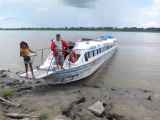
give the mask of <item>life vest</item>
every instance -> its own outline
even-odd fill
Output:
[[[62,46],[62,52],[63,56],[65,53],[65,49],[68,48],[68,44],[63,40],[61,40]],[[57,50],[55,41],[52,41],[51,47],[51,51],[52,50],[54,54],[57,54],[58,50],[57,52],[56,48]]]
[[[76,55],[73,49],[72,52],[71,50],[69,57],[70,55],[70,61],[73,63],[77,62],[76,61]]]

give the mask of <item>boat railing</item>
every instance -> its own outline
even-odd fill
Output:
[[[35,50],[36,54],[36,56],[33,56],[33,60],[35,68],[36,67],[42,65],[47,58],[48,56],[52,51],[51,52],[50,48],[41,48],[43,49],[39,49]],[[65,51],[69,52],[72,50],[67,50]]]
[[[35,50],[36,53],[32,55],[31,56],[34,67],[37,67],[42,65],[47,58],[48,56],[51,52],[50,48],[43,48]]]
[[[50,48],[44,48],[36,50],[36,53],[39,54],[40,54],[40,61],[42,65],[44,62],[44,57],[46,60],[45,56],[46,57],[50,54],[48,52],[51,52]],[[47,52],[48,54],[45,53]]]

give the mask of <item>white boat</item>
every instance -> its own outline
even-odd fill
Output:
[[[73,64],[70,59],[70,55],[68,55],[65,59],[63,67],[65,69],[57,69],[57,67],[55,63],[55,59],[52,52],[50,54],[44,63],[44,64],[34,70],[35,79],[45,79],[48,83],[53,84],[63,84],[75,81],[80,80],[89,76],[95,72],[99,67],[113,55],[117,48],[117,39],[112,37],[113,36],[105,35],[97,39],[87,39],[87,38],[79,40],[74,47],[71,47],[74,52],[75,52],[76,56],[76,60]],[[26,74],[24,73],[19,76],[23,77],[26,77]],[[28,74],[29,78],[32,78],[32,76],[30,72]]]

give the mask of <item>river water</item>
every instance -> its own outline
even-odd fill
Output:
[[[36,50],[42,48],[50,48],[51,39],[55,37],[56,33],[61,33],[62,37],[67,40],[73,41],[77,41],[81,37],[97,38],[99,36],[103,34],[110,34],[117,38],[119,42],[118,45],[118,50],[108,63],[107,61],[98,71],[88,78],[83,80],[77,84],[79,84],[98,85],[103,85],[108,87],[131,88],[138,88],[156,91],[160,92],[160,37],[160,33],[154,33],[132,32],[101,32],[79,31],[0,31],[0,53],[1,57],[0,62],[0,69],[14,69],[15,71],[24,70],[23,60],[19,56],[19,43],[24,40],[28,42],[29,45],[32,50]],[[40,63],[40,57],[35,59],[35,66]],[[47,51],[45,54],[47,55]]]

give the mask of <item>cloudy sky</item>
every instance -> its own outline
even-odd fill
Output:
[[[0,0],[0,27],[65,27],[65,26],[69,27],[74,26],[76,27],[81,26],[88,27],[93,26],[97,27],[99,26],[126,27],[130,27],[134,26],[139,27],[160,27],[160,0]]]

